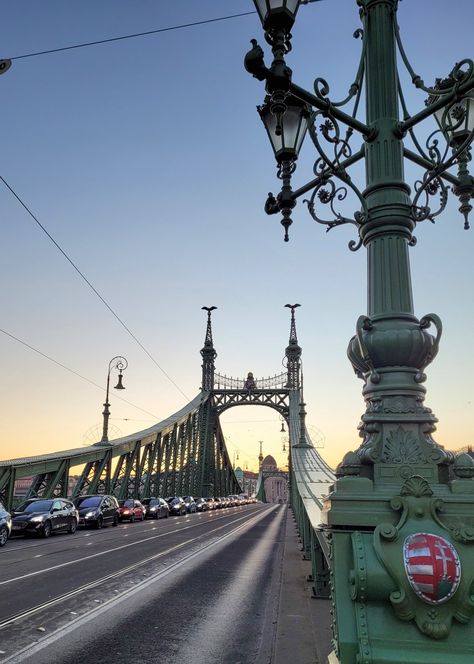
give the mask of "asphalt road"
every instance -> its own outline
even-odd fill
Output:
[[[274,641],[287,507],[253,505],[163,520],[121,525],[97,531],[81,530],[74,535],[56,535],[47,540],[13,539],[0,551],[0,663],[24,662],[40,664],[81,664],[96,659],[103,664],[140,663],[169,664],[263,664],[270,661]]]

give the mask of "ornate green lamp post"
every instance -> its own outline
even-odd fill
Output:
[[[110,385],[110,377],[112,369],[116,369],[119,372],[117,385],[113,389],[121,390],[125,389],[122,382],[123,378],[122,372],[128,367],[128,361],[123,356],[116,356],[109,362],[106,386],[106,399],[104,404],[103,417],[103,432],[100,444],[109,444],[108,433],[108,424],[110,413],[109,393]]]
[[[455,456],[432,439],[437,419],[425,404],[425,368],[436,356],[442,332],[441,320],[434,313],[418,318],[414,314],[408,249],[416,242],[413,233],[417,223],[433,219],[445,209],[449,187],[458,198],[466,229],[474,191],[474,180],[468,169],[474,132],[474,63],[469,59],[456,64],[448,77],[428,87],[412,68],[404,52],[397,23],[398,0],[357,0],[363,28],[354,35],[362,40],[362,53],[357,75],[345,100],[331,100],[328,82],[317,77],[313,94],[294,84],[284,56],[291,50],[291,28],[301,1],[254,0],[274,57],[270,68],[265,65],[263,51],[254,39],[244,65],[255,78],[265,81],[267,96],[259,112],[270,136],[283,186],[278,196],[269,195],[265,207],[268,214],[281,214],[286,240],[296,199],[308,193],[306,204],[313,219],[330,229],[346,223],[354,224],[359,238],[348,245],[354,251],[364,246],[368,255],[368,313],[358,318],[355,335],[349,342],[348,355],[358,377],[362,379],[366,408],[359,430],[362,441],[357,450],[347,453],[336,471],[337,478],[323,508],[323,523],[330,544],[334,645],[332,661],[344,664],[446,663],[466,664],[474,659],[474,461],[467,455]],[[294,192],[290,182],[306,130],[318,152],[313,179]],[[415,86],[427,93],[426,107],[412,116],[408,111],[398,79],[398,58],[406,66]],[[423,146],[414,133],[418,124],[434,115],[439,124]],[[404,160],[418,164],[425,172],[412,189],[405,180]],[[351,165],[365,160],[366,184],[360,191],[348,173]],[[359,210],[348,218],[335,209],[350,193],[356,198]],[[365,121],[356,118],[364,83],[366,104]],[[331,210],[323,219],[320,208]]]

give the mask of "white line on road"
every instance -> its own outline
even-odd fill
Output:
[[[234,535],[243,528],[255,525],[259,521],[266,517],[270,511],[274,511],[278,506],[274,505],[268,510],[263,510],[253,517],[240,524],[224,535],[213,541],[201,547],[196,551],[173,563],[168,564],[167,568],[156,573],[136,584],[133,588],[126,590],[106,601],[98,607],[91,610],[86,614],[75,619],[64,627],[60,628],[39,642],[30,645],[6,659],[2,660],[2,664],[17,664],[34,655],[71,632],[92,620],[100,613],[113,608],[161,579],[211,548],[221,544],[225,540]],[[98,585],[109,578],[125,573],[130,568],[127,568],[90,584],[42,605],[0,624],[0,629],[15,621],[74,595],[81,591],[94,585]],[[152,558],[157,558],[198,539],[202,535],[170,548],[167,552],[163,552],[130,567],[135,567],[146,562]],[[224,524],[209,532],[214,532],[223,528],[229,524]],[[247,515],[232,522],[242,521]]]

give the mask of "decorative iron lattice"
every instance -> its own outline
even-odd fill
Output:
[[[254,379],[250,387],[248,378],[238,378],[230,377],[216,373],[214,375],[214,389],[226,389],[239,390],[248,389],[253,390],[282,389],[287,389],[288,377],[287,371],[285,372],[274,376],[263,379]]]

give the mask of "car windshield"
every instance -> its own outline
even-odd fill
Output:
[[[122,500],[120,501],[119,502],[119,506],[122,507],[130,507],[130,508],[134,506],[134,504],[133,500]]]
[[[49,500],[40,500],[36,501],[30,502],[25,502],[18,507],[15,511],[20,512],[25,512],[29,513],[36,512],[46,512],[50,510],[52,506],[53,501]]]
[[[84,497],[76,500],[75,503],[76,507],[84,508],[97,507],[100,505],[101,499],[100,497]]]

